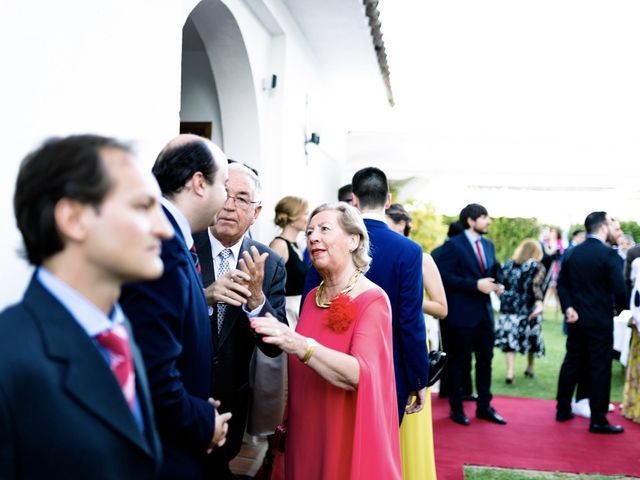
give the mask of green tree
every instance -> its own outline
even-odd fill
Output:
[[[425,252],[429,252],[434,248],[442,243],[446,239],[447,227],[443,223],[441,215],[437,214],[433,205],[413,200],[409,200],[404,203],[405,207],[412,217],[412,225],[411,238],[421,245]]]
[[[518,217],[514,218],[504,217],[492,217],[492,222],[487,237],[493,241],[495,246],[497,259],[502,263],[511,258],[517,246],[525,239],[530,238],[537,239],[540,231],[540,225],[536,218],[524,218]]]
[[[636,243],[640,243],[640,226],[637,222],[632,220],[624,221],[620,220],[620,226],[624,233],[628,233],[633,236]]]

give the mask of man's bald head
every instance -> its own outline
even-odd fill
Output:
[[[227,165],[227,158],[220,148],[209,140],[192,134],[181,134],[173,139],[162,149],[155,162],[152,171],[158,182],[163,194],[168,197],[172,197],[180,192],[195,173],[200,172],[209,184],[213,184],[217,171]]]

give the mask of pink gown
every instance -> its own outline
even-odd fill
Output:
[[[298,333],[315,339],[323,346],[352,355],[357,359],[360,369],[359,384],[356,391],[349,391],[333,386],[295,356],[289,356],[289,390],[288,423],[285,458],[285,477],[289,480],[398,479],[402,479],[399,432],[392,346],[391,312],[387,296],[380,288],[375,287],[360,294],[352,300],[357,308],[357,317],[345,333],[338,334],[325,325],[329,311],[315,306],[315,289],[307,295],[297,328]]]

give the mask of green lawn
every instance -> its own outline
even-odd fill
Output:
[[[465,480],[624,480],[636,477],[577,474],[573,474],[557,472],[548,472],[508,469],[490,468],[469,466],[465,466],[464,473]]]
[[[532,379],[525,377],[523,373],[526,367],[526,357],[522,355],[516,357],[516,378],[514,383],[510,385],[505,384],[506,368],[504,354],[498,349],[494,349],[492,391],[493,395],[503,395],[547,399],[555,399],[559,369],[564,358],[566,337],[562,331],[562,316],[558,310],[552,308],[544,311],[543,334],[546,351],[546,356],[536,360],[536,377]],[[615,359],[612,366],[611,402],[618,402],[622,401],[622,396],[624,381],[624,367]]]

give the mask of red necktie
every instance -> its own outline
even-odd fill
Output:
[[[196,248],[194,243],[190,249],[191,254],[198,274],[201,274],[201,266],[199,261],[199,257],[198,257]]]
[[[109,357],[109,364],[112,371],[118,382],[129,407],[133,410],[135,397],[135,375],[130,346],[126,329],[121,324],[117,324],[110,330],[105,331],[97,335],[95,340],[107,350]]]
[[[482,254],[482,251],[480,245],[480,239],[476,239],[475,243],[478,255],[481,273],[484,275],[486,270]]]

